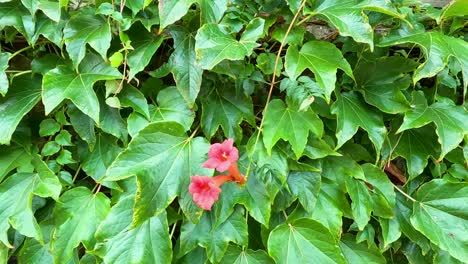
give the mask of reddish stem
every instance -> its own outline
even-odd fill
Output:
[[[240,185],[245,184],[246,181],[243,175],[241,174],[240,173],[236,162],[233,162],[229,168],[228,167],[228,171],[231,176],[234,180],[235,181]]]
[[[213,180],[218,187],[222,185],[223,183],[233,181],[233,177],[230,176],[232,175],[220,175],[213,177]]]

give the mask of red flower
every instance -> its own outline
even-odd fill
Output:
[[[218,143],[212,144],[208,152],[209,159],[203,164],[203,168],[215,168],[220,172],[225,172],[230,168],[232,164],[235,164],[239,157],[237,148],[233,146],[233,139],[226,139],[222,144]]]
[[[219,195],[221,192],[220,186],[225,182],[234,180],[231,176],[225,175],[217,176],[213,177],[205,176],[200,176],[196,175],[191,177],[191,183],[189,186],[189,191],[192,195],[193,201],[201,208],[205,210],[211,210],[212,205],[218,200]]]

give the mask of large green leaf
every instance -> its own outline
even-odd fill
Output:
[[[300,111],[287,107],[281,99],[275,99],[270,102],[264,118],[263,137],[263,141],[268,152],[270,154],[273,147],[280,138],[290,143],[297,159],[302,155],[302,154],[306,145],[308,136],[310,131],[319,137],[321,137],[323,133],[323,124],[316,114],[310,109],[305,110],[307,111]]]
[[[98,99],[93,89],[93,84],[100,80],[109,80],[121,78],[120,72],[104,62],[96,55],[92,54],[88,54],[80,65],[78,74],[68,65],[62,65],[48,72],[44,75],[43,82],[42,100],[44,105],[46,114],[52,112],[64,99],[69,99],[84,113],[98,123],[100,110]]]
[[[220,125],[226,138],[233,138],[237,141],[241,139],[243,134],[240,124],[244,119],[252,125],[255,124],[252,101],[250,96],[246,96],[245,94],[230,87],[222,87],[224,88],[213,89],[202,101],[202,113],[201,120],[202,128],[206,136],[210,138],[215,134]]]
[[[170,58],[171,70],[175,80],[177,88],[189,106],[193,106],[200,90],[203,70],[196,62],[195,41],[195,36],[185,28],[181,27],[173,27],[171,30],[171,34],[174,39],[174,51]]]
[[[331,94],[335,88],[337,69],[341,69],[349,76],[353,78],[353,73],[349,64],[344,58],[340,50],[330,43],[322,41],[310,41],[305,43],[300,50],[295,46],[290,46],[287,51],[285,59],[285,68],[286,72],[291,79],[294,80],[306,69],[308,69],[314,73],[316,82],[323,91],[324,98],[329,102]]]
[[[463,262],[468,262],[468,198],[468,183],[452,183],[442,179],[435,179],[430,182],[425,184],[418,190],[411,220],[411,224],[419,231],[440,248],[449,252],[449,254]]]
[[[199,222],[200,223],[195,224],[189,221],[184,222],[181,228],[180,243],[180,249],[179,256],[182,256],[193,250],[198,245],[199,245],[205,248],[209,259],[213,263],[218,263],[226,252],[229,242],[233,242],[239,245],[246,246],[248,241],[247,225],[243,215],[243,210],[237,209],[229,218],[218,227],[214,227],[215,222],[214,215],[208,212],[205,212]]]
[[[309,219],[299,219],[290,223],[278,225],[270,234],[268,241],[268,251],[278,264],[287,263],[347,263],[341,253],[336,241],[327,229],[319,223]]]
[[[342,36],[350,36],[357,42],[367,43],[373,51],[373,30],[368,22],[368,18],[365,11],[374,11],[382,13],[402,19],[404,19],[402,15],[392,6],[390,1],[380,0],[365,0],[361,1],[349,0],[323,0],[319,1],[313,1],[311,8],[306,8],[305,13],[313,15],[319,15],[323,16],[335,26]]]
[[[310,213],[314,212],[314,208],[318,198],[319,194],[321,179],[320,174],[316,172],[302,171],[300,172],[290,172],[288,176],[287,181],[289,187],[292,193],[297,197],[304,208],[306,210]]]
[[[382,170],[375,166],[368,163],[361,166],[365,174],[366,180],[367,185],[370,185],[369,191],[373,205],[373,215],[388,218],[394,218],[393,209],[395,207],[396,199],[395,192],[392,183],[387,176]]]
[[[445,68],[448,63],[450,58],[452,58],[459,63],[463,74],[464,90],[464,95],[466,95],[466,91],[468,84],[468,58],[464,55],[468,53],[468,43],[462,39],[460,39],[445,35],[438,31],[426,32],[421,32],[416,30],[407,32],[403,30],[388,36],[378,43],[379,46],[391,46],[404,43],[413,43],[419,46],[424,53],[426,61],[415,70],[413,78],[414,83],[418,82],[420,79],[434,76]]]
[[[390,132],[388,138],[388,145],[389,151],[393,150],[392,155],[390,158],[393,159],[399,156],[405,158],[407,170],[406,170],[410,180],[421,174],[428,163],[428,157],[438,158],[440,146],[437,142],[437,135],[431,126],[422,126],[424,127],[409,129],[397,134],[394,133],[397,128]]]
[[[201,22],[202,24],[211,23],[218,23],[221,18],[228,7],[228,1],[226,0],[210,1],[212,0],[197,0],[198,3],[200,7],[200,16]]]
[[[133,14],[134,15],[135,15],[141,10],[148,6],[151,2],[151,0],[126,0],[125,3],[125,5],[131,9]]]
[[[406,73],[412,71],[419,65],[412,60],[401,57],[384,57],[376,60],[366,60],[358,65],[354,70],[357,88],[363,93],[366,102],[378,108],[384,112],[393,114],[406,112],[410,108],[410,104],[404,95],[401,90],[407,89],[411,84],[411,77]]]
[[[350,177],[346,177],[344,180],[347,191],[352,201],[351,208],[353,217],[359,229],[359,230],[363,230],[369,221],[373,207],[371,197],[368,188],[365,183],[359,180],[354,179]]]
[[[23,147],[16,144],[12,144],[9,146],[2,146],[0,149],[0,183],[8,173],[14,169],[16,169],[21,172],[31,171],[31,156],[27,149]]]
[[[96,143],[93,149],[90,151],[88,145],[84,147],[82,155],[83,156],[82,163],[82,169],[96,181],[99,181],[105,174],[107,169],[119,153],[120,153],[121,149],[117,143],[117,139],[109,135],[103,133],[98,135],[96,139]]]
[[[134,136],[142,129],[153,122],[168,121],[173,121],[178,123],[183,126],[186,131],[189,130],[194,120],[194,113],[187,105],[180,94],[175,87],[168,87],[158,93],[157,100],[157,106],[149,105],[149,119],[146,118],[138,113],[133,113],[127,118],[129,135]]]
[[[5,71],[8,67],[8,63],[10,54],[6,52],[1,52],[0,50],[0,93],[3,97],[7,93],[9,85],[9,82],[6,74]]]
[[[134,218],[134,224],[136,225],[143,222],[150,217],[163,211],[176,197],[182,193],[187,193],[190,176],[197,174],[206,175],[210,170],[200,168],[203,162],[209,146],[206,140],[201,138],[187,138],[185,135],[185,129],[177,123],[173,122],[158,122],[149,125],[138,133],[129,144],[127,149],[118,156],[108,169],[106,176],[102,180],[115,181],[137,175],[138,183],[138,192],[136,198]]]
[[[386,134],[386,129],[383,123],[382,117],[380,113],[366,105],[360,96],[355,92],[346,92],[341,94],[331,108],[331,113],[336,114],[337,116],[337,129],[336,136],[338,140],[336,148],[341,147],[346,142],[351,139],[358,129],[360,127],[367,131],[370,139],[374,145],[377,153],[380,153]]]
[[[269,196],[265,183],[260,179],[260,175],[256,173],[250,172],[248,180],[245,186],[241,189],[236,183],[227,183],[222,186],[222,192],[219,197],[219,201],[215,205],[214,211],[216,216],[217,224],[223,223],[225,219],[227,219],[234,209],[236,204],[241,204],[245,206],[249,212],[250,215],[258,222],[266,226],[269,226],[270,216],[272,207],[273,197]],[[240,170],[242,174],[245,170],[245,168],[241,165]],[[249,162],[244,155],[243,162]]]
[[[347,215],[350,210],[349,205],[346,194],[342,191],[340,189],[338,185],[326,182],[321,182],[320,190],[311,218],[319,222],[330,230],[332,236],[338,240],[341,235],[342,231],[342,219],[343,215]]]
[[[235,246],[229,246],[221,262],[221,263],[244,264],[273,264],[274,262],[272,258],[263,250],[256,250],[256,251],[249,249],[245,249],[245,250]]]
[[[137,227],[130,228],[134,201],[134,197],[129,195],[112,208],[106,220],[100,225],[97,233],[101,238],[105,238],[104,246],[103,257],[104,263],[163,263],[170,262],[172,257],[172,245],[170,239],[166,214],[162,213],[147,220]]]
[[[468,133],[468,111],[461,106],[456,106],[451,99],[441,97],[439,101],[429,106],[428,106],[426,97],[424,96],[423,92],[420,91],[413,93],[412,109],[406,113],[402,124],[398,130],[397,133],[413,128],[418,128],[432,122],[436,124],[436,131],[442,148],[439,159],[442,159],[447,153],[456,148],[463,139]]]
[[[82,8],[79,12],[75,13],[70,19],[64,29],[64,38],[66,46],[66,49],[73,62],[75,69],[78,69],[78,66],[86,54],[86,44],[88,44],[105,59],[107,58],[106,54],[111,42],[111,31],[109,23],[102,17],[98,15],[95,15],[96,10],[92,8]]]
[[[5,97],[0,97],[0,128],[0,144],[9,144],[13,133],[21,120],[40,100],[41,96],[40,78],[29,75],[25,75],[20,77],[16,77],[13,81],[8,93]]]
[[[33,33],[34,35],[35,25],[33,19],[30,13],[20,2],[19,0],[12,1],[0,1],[0,28],[3,28],[7,26],[12,26],[18,30],[29,42]]]
[[[444,10],[438,19],[440,22],[440,20],[455,16],[467,16],[468,14],[468,8],[467,1],[465,0],[454,0],[449,3],[444,9]]]
[[[364,243],[357,243],[356,238],[349,234],[345,234],[341,239],[340,244],[339,244],[342,252],[349,264],[350,263],[376,263],[374,264],[382,263],[386,263],[385,259],[380,252],[378,248],[374,244],[370,247]]]
[[[102,193],[93,194],[87,187],[77,187],[65,192],[61,197],[54,210],[55,228],[51,243],[51,247],[53,254],[54,262],[59,263],[65,263],[72,258],[74,249],[81,243],[90,251],[95,243],[94,234],[98,225],[106,216],[110,208],[110,200]]]
[[[43,197],[53,197],[57,196],[57,186],[59,193],[61,187],[55,175],[49,171],[45,171],[42,167],[38,173],[16,173],[7,178],[0,186],[0,240],[5,245],[11,247],[7,237],[7,232],[10,225],[20,233],[26,236],[35,238],[37,240],[42,242],[42,233],[36,221],[32,207],[32,201],[34,194]],[[17,199],[20,195],[21,199]]]
[[[94,128],[96,123],[88,116],[84,114],[73,104],[68,104],[67,114],[70,118],[71,124],[76,132],[82,139],[88,143],[88,148],[92,151],[96,143],[96,136]]]
[[[130,68],[128,75],[128,77],[130,80],[134,78],[136,74],[142,71],[149,63],[152,57],[158,48],[161,44],[163,39],[162,36],[158,36],[151,32],[149,32],[141,26],[137,26],[130,29],[128,34],[131,40],[131,44],[134,49],[128,53],[127,59],[127,63]]]
[[[53,229],[52,221],[48,221],[40,223],[40,227],[42,231],[44,240],[44,244],[43,245],[39,242],[34,239],[30,238],[26,238],[22,247],[18,255],[18,263],[40,264],[47,263],[53,263],[52,253],[49,251],[50,241],[50,235]]]
[[[195,48],[197,55],[197,61],[203,69],[211,69],[225,59],[232,60],[240,60],[252,53],[253,49],[260,45],[255,41],[263,35],[264,24],[264,20],[260,18],[255,18],[247,25],[239,41],[237,40],[228,32],[226,28],[218,24],[206,24],[201,27],[195,37]]]
[[[21,0],[21,1],[26,8],[30,11],[32,16],[35,16],[37,10],[40,10],[46,15],[53,20],[57,22],[60,20],[61,10],[59,3],[59,2],[52,1],[46,0]]]
[[[160,31],[170,25],[177,21],[185,15],[192,4],[196,2],[196,0],[181,0],[177,1],[169,0],[160,0],[158,6],[159,10],[160,26]]]

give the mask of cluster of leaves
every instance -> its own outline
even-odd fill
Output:
[[[0,263],[386,263],[468,263],[468,114],[467,110],[468,46],[466,39],[467,1],[456,0],[441,10],[410,0],[389,1],[381,0],[177,0],[77,1],[69,0],[0,0]],[[239,169],[249,179],[242,189],[232,182],[226,184],[211,211],[203,211],[194,204],[188,190],[191,175],[213,175],[215,170],[202,168],[210,143],[221,142],[226,138],[234,138],[240,154]]]

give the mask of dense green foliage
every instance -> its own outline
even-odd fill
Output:
[[[468,87],[467,0],[456,0],[441,10],[410,0],[213,0],[94,0],[0,0],[0,263],[294,263],[468,263]],[[194,203],[188,189],[191,175],[216,175],[215,170],[202,167],[211,143],[221,142],[232,137],[239,152],[239,169],[248,179],[244,187],[232,182],[224,183],[219,199],[210,211],[203,211]]]

